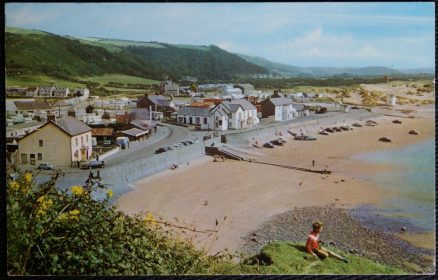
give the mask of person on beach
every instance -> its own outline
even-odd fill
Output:
[[[306,249],[307,253],[315,257],[319,257],[323,259],[329,256],[331,256],[343,261],[348,264],[348,260],[341,256],[321,246],[320,243],[324,243],[320,241],[319,240],[319,234],[322,230],[323,226],[322,222],[317,221],[312,224],[312,231],[309,233],[306,244]]]

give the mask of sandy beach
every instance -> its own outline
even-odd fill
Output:
[[[318,137],[318,141],[293,141],[289,135],[285,137],[288,142],[285,146],[272,149],[255,149],[265,154],[257,160],[275,163],[323,170],[326,166],[334,172],[330,175],[325,175],[248,162],[228,160],[224,162],[213,162],[212,157],[204,157],[176,170],[168,170],[144,179],[136,183],[135,190],[121,197],[117,204],[120,210],[130,214],[149,211],[155,216],[174,223],[194,226],[198,229],[219,229],[217,235],[208,237],[204,234],[194,234],[190,235],[195,245],[213,254],[226,248],[231,252],[239,250],[243,243],[246,235],[260,227],[273,216],[297,207],[332,205],[345,208],[361,204],[371,204],[378,205],[387,198],[396,194],[359,179],[360,175],[392,168],[389,166],[371,164],[352,159],[355,155],[368,152],[396,148],[433,138],[435,136],[433,110],[425,111],[416,118],[402,118],[402,124],[391,123],[396,117],[384,116],[377,118],[378,125],[374,127],[364,126],[353,130],[334,133],[326,136],[317,134],[320,128],[315,125],[301,128]],[[434,237],[429,235],[409,235],[399,236],[409,241],[414,245],[424,243],[434,247]],[[389,143],[377,141],[382,135],[391,138],[393,142]],[[412,129],[419,131],[419,135],[407,134]],[[314,159],[315,166],[311,167]]]

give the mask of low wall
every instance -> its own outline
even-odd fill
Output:
[[[340,124],[344,122],[360,120],[376,117],[377,115],[364,110],[360,110],[350,113],[335,113],[319,114],[284,122],[277,122],[263,126],[253,128],[253,129],[244,131],[228,133],[225,136],[227,144],[242,145],[248,145],[255,141],[265,141],[274,139],[277,134],[288,135],[287,130],[291,129],[292,131],[297,132],[301,129],[306,133],[307,128],[313,126],[322,127],[331,126],[336,124]]]
[[[199,158],[205,155],[205,149],[203,141],[186,146],[181,146],[173,150],[154,155],[154,156],[128,162],[115,166],[106,167],[100,170],[101,177],[103,178],[102,183],[107,184],[113,191],[116,197],[117,197],[131,190],[135,182],[143,178],[160,172],[170,168],[172,164],[182,165]]]
[[[99,160],[103,160],[115,154],[120,151],[120,148],[118,147],[115,148],[107,152],[100,155],[99,156]]]

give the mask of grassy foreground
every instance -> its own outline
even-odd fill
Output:
[[[333,248],[329,248],[347,258],[349,262],[348,264],[333,258],[327,258],[323,260],[315,259],[308,260],[304,258],[306,255],[304,244],[288,242],[275,242],[265,246],[259,255],[249,260],[253,263],[260,263],[257,268],[259,274],[405,274],[407,273],[397,268],[391,267],[385,265],[379,264],[367,259],[342,252]]]

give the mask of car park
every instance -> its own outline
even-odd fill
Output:
[[[37,167],[37,169],[44,170],[52,170],[54,169],[54,165],[47,163],[39,163]]]

